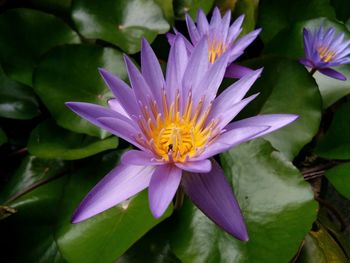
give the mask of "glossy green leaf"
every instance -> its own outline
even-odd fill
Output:
[[[276,57],[265,57],[250,61],[245,64],[253,68],[264,67],[263,73],[261,78],[257,80],[249,94],[254,94],[260,91],[260,95],[250,104],[245,109],[241,115],[245,117],[260,114],[285,113],[296,114],[300,116],[295,122],[264,137],[277,149],[283,152],[291,159],[297,155],[304,145],[311,141],[311,140],[317,132],[320,123],[321,113],[321,98],[315,82],[312,78],[302,66],[296,62],[288,59]]]
[[[39,263],[50,262],[57,263],[66,262],[63,258],[57,246],[54,235],[53,228],[53,223],[58,212],[57,208],[59,204],[60,198],[66,179],[63,177],[37,188],[15,200],[9,205],[18,211],[11,216],[1,221],[0,226],[0,230],[2,234],[0,241],[0,245],[3,250],[1,257],[2,261],[7,262],[41,262]]]
[[[61,20],[52,15],[47,14],[42,12],[29,9],[24,9],[10,9],[0,15],[0,33],[1,37],[0,46],[0,60],[5,71],[11,78],[32,86],[32,72],[40,56],[53,47],[59,45],[66,43],[75,43],[79,42],[78,35]]]
[[[87,102],[106,105],[107,101],[111,94],[98,72],[98,68],[105,68],[122,78],[126,78],[126,73],[121,53],[113,49],[89,45],[66,45],[51,50],[40,63],[34,74],[34,89],[40,97],[58,124],[64,128],[80,133],[105,138],[107,133],[89,123],[75,114],[65,106],[64,102],[74,101]]]
[[[198,9],[202,9],[206,14],[210,11],[213,6],[215,0],[174,0],[173,5],[174,3],[174,9],[176,18],[180,19],[184,19],[186,13],[190,13],[189,14],[194,20],[196,17]]]
[[[306,1],[302,0],[287,1],[273,0],[266,1],[261,1],[259,12],[258,24],[263,28],[261,35],[262,38],[265,43],[269,42],[276,34],[284,28],[294,23],[294,22],[301,21],[313,18],[322,17],[335,18],[335,14],[334,10],[330,4],[328,0],[310,0]],[[282,47],[284,43],[288,43],[286,40],[280,43]]]
[[[282,31],[274,37],[272,41],[268,44],[263,53],[272,54],[276,54],[297,60],[304,56],[303,37],[303,28],[314,30],[321,25],[328,27],[334,27],[338,33],[345,32],[346,37],[350,39],[350,33],[342,23],[322,18],[297,23],[290,27]],[[327,108],[342,97],[350,93],[350,65],[343,65],[334,69],[341,71],[348,79],[345,81],[337,80],[316,72],[314,77],[319,87],[323,102],[323,107]],[[281,43],[285,43],[282,46]]]
[[[135,242],[154,226],[170,215],[171,209],[170,207],[163,217],[157,220],[150,213],[148,202],[147,192],[145,191],[117,206],[87,220],[74,225],[70,223],[71,216],[83,198],[91,189],[97,181],[96,175],[103,176],[111,169],[111,165],[106,166],[106,160],[101,160],[98,166],[94,163],[72,175],[64,190],[60,211],[59,224],[56,231],[57,243],[65,258],[70,262],[113,262],[120,256]]]
[[[244,14],[245,18],[243,24],[243,29],[242,34],[246,34],[253,30],[254,30],[256,22],[258,11],[258,7],[259,1],[255,0],[238,0],[235,6],[235,8],[233,14],[237,16],[237,17],[242,14]]]
[[[0,65],[0,116],[3,117],[17,119],[30,119],[36,116],[40,113],[39,109],[39,105],[34,93],[31,88],[31,87],[12,80],[7,77],[3,71],[2,67]]]
[[[0,146],[5,143],[7,142],[7,137],[4,131],[0,128]]]
[[[234,191],[243,213],[248,229],[250,240],[246,243],[237,240],[219,228],[188,201],[179,211],[171,238],[171,245],[177,257],[183,262],[233,262],[237,263],[246,262],[272,263],[289,262],[297,250],[306,233],[310,230],[312,223],[316,218],[317,204],[313,199],[313,194],[309,184],[305,182],[298,170],[280,153],[273,149],[269,143],[260,139],[239,146],[225,154],[221,158],[225,173],[233,187]]]
[[[46,12],[65,16],[70,14],[70,9],[72,0],[22,0],[28,3],[30,3],[36,9],[38,9]]]
[[[326,171],[325,175],[327,178],[332,184],[340,194],[341,194],[347,198],[350,199],[350,163],[346,163],[346,164],[339,165],[331,169]]]
[[[66,169],[64,161],[43,159],[33,156],[26,156],[19,167],[4,188],[1,189],[0,194],[0,204],[8,201],[14,199],[24,193],[31,190],[34,187],[50,180],[54,177],[58,175],[63,173]]]
[[[51,119],[38,125],[32,132],[27,146],[30,153],[33,155],[44,158],[56,158],[66,160],[70,160],[81,159],[90,156],[108,149],[113,149],[117,147],[118,143],[118,137],[113,136],[100,141],[98,138],[80,134],[70,132],[57,126]]]
[[[174,21],[174,14],[173,5],[173,1],[171,0],[154,0],[160,7],[162,9],[164,16],[167,19],[168,23],[169,21],[172,25]]]
[[[325,135],[321,139],[315,149],[316,153],[320,156],[324,158],[333,159],[350,159],[350,124],[349,120],[350,112],[350,103],[348,102],[338,109],[333,117],[331,124]]]
[[[85,37],[91,39],[101,39],[116,45],[128,53],[137,53],[140,49],[141,38],[145,36],[151,43],[158,34],[167,32],[170,28],[168,23],[164,18],[162,10],[153,0],[121,0],[117,1],[111,0],[106,0],[102,3],[92,0],[75,0],[72,6],[72,17],[79,32]]]
[[[302,249],[300,256],[297,262],[300,263],[321,263],[340,262],[338,263],[344,262],[344,263],[348,261],[343,252],[331,235],[327,231],[325,228],[319,225],[320,228],[316,231],[311,231],[305,238],[305,242]]]

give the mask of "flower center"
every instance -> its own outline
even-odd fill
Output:
[[[190,158],[195,157],[204,151],[206,146],[216,139],[219,133],[219,129],[217,129],[218,119],[214,119],[207,123],[207,119],[211,109],[211,105],[205,110],[203,109],[204,97],[202,97],[194,109],[191,91],[189,92],[186,103],[180,108],[180,97],[178,91],[173,103],[169,106],[167,100],[165,91],[163,89],[163,114],[159,113],[157,105],[155,101],[150,101],[150,111],[147,106],[141,105],[141,110],[144,116],[140,116],[138,123],[143,134],[139,134],[136,138],[141,145],[151,150],[159,157],[161,161],[178,162],[185,162]]]
[[[225,52],[226,48],[225,44],[222,42],[214,39],[212,40],[208,40],[208,58],[210,62],[211,63],[213,64],[218,57],[219,57]]]
[[[332,60],[335,54],[335,52],[331,51],[328,47],[324,47],[322,46],[317,49],[317,50],[321,59],[325,62],[328,62]]]

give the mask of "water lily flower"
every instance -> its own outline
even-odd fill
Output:
[[[233,62],[244,53],[245,48],[253,42],[261,31],[261,29],[257,29],[240,38],[238,38],[242,30],[242,24],[244,19],[244,15],[239,16],[230,26],[231,14],[231,10],[227,11],[222,18],[219,9],[215,6],[213,13],[210,23],[209,23],[203,10],[199,9],[197,14],[196,25],[188,14],[186,14],[186,22],[189,35],[190,41],[186,40],[186,47],[191,54],[203,36],[207,36],[208,44],[208,51],[207,55],[210,62],[212,64],[221,56],[226,53],[229,53],[228,58],[228,63],[225,75],[226,77],[239,78],[253,71],[249,68],[232,63]],[[174,42],[175,34],[168,33],[167,35],[170,45]],[[175,30],[176,35],[181,34]]]
[[[312,74],[317,71],[330,77],[341,80],[346,80],[346,77],[341,73],[331,68],[339,65],[346,64],[350,62],[350,57],[348,56],[350,53],[350,39],[344,39],[345,34],[343,33],[336,35],[336,30],[332,27],[326,29],[321,25],[317,30],[313,31],[304,28],[303,34],[304,40],[305,58],[300,59],[299,62],[310,68]]]
[[[155,218],[161,217],[173,199],[180,186],[197,207],[227,232],[241,240],[248,240],[248,235],[239,206],[221,168],[211,157],[217,154],[228,150],[241,143],[269,133],[290,123],[296,119],[296,115],[282,114],[263,115],[229,123],[257,94],[244,98],[245,94],[261,73],[261,69],[252,72],[233,84],[216,98],[216,94],[224,76],[227,63],[230,57],[229,53],[222,55],[214,62],[212,68],[206,65],[211,62],[207,59],[208,42],[206,38],[201,39],[192,54],[188,55],[183,37],[177,36],[170,51],[165,79],[155,54],[146,40],[142,40],[141,57],[141,73],[129,58],[125,55],[125,62],[132,89],[120,79],[104,69],[99,69],[102,77],[115,96],[109,104],[110,108],[83,102],[68,102],[67,106],[76,113],[92,123],[133,144],[139,150],[130,150],[121,157],[121,163],[98,183],[87,195],[75,212],[72,219],[73,223],[80,222],[116,205],[148,187],[150,209]]]

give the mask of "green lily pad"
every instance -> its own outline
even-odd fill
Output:
[[[304,145],[311,141],[311,140],[317,132],[319,127],[321,116],[321,98],[316,84],[312,77],[306,71],[303,66],[296,62],[285,58],[273,57],[265,57],[249,61],[245,64],[253,68],[264,67],[263,73],[261,78],[257,80],[249,94],[253,94],[260,92],[259,96],[243,110],[241,117],[246,117],[259,114],[288,113],[296,114],[300,116],[295,122],[279,130],[265,136],[264,138],[269,141],[275,148],[284,153],[291,159],[297,155]]]
[[[12,80],[7,77],[3,71],[2,67],[0,65],[0,116],[3,117],[15,119],[30,119],[36,116],[40,113],[39,104],[36,98],[35,94],[29,86],[20,83]]]
[[[206,14],[210,11],[213,6],[215,0],[174,0],[173,2],[175,15],[177,19],[184,19],[186,13],[188,13],[194,20],[196,17],[198,9],[202,9]]]
[[[19,9],[10,9],[0,15],[0,33],[1,37],[0,46],[0,60],[5,71],[12,79],[19,81],[31,86],[32,84],[32,73],[40,56],[53,47],[59,45],[67,43],[79,43],[79,36],[61,20],[52,15],[47,14],[39,11],[21,8]]]
[[[146,1],[144,0],[121,0],[117,1],[109,0],[103,1],[103,4],[97,1],[91,0],[75,0],[72,6],[72,17],[79,32],[85,37],[91,39],[101,39],[116,45],[128,53],[135,53],[140,50],[141,38],[146,37],[151,43],[158,34],[167,32],[170,28],[168,23],[164,18],[162,10],[153,0]]]
[[[320,140],[317,145],[315,150],[316,154],[323,158],[334,159],[339,159],[346,160],[350,159],[350,125],[349,121],[350,107],[350,103],[348,102],[338,109],[333,117],[331,124],[325,135]]]
[[[164,17],[165,17],[170,24],[173,24],[174,20],[174,14],[173,5],[173,1],[171,0],[154,0],[160,7],[162,9]]]
[[[266,43],[270,41],[278,32],[292,24],[296,22],[310,19],[320,17],[326,17],[334,19],[336,15],[332,6],[330,5],[329,0],[310,0],[306,1],[302,0],[287,1],[273,0],[267,1],[261,1],[259,8],[259,12],[258,23],[263,29],[261,36],[262,40]],[[283,42],[280,42],[281,46],[289,42],[284,40]]]
[[[127,78],[121,53],[113,49],[90,45],[65,45],[51,50],[40,63],[34,74],[33,82],[35,91],[40,97],[58,124],[64,128],[72,131],[102,138],[108,136],[106,132],[94,126],[75,114],[65,106],[65,102],[73,101],[88,102],[98,104],[106,105],[107,101],[111,94],[98,72],[99,67],[105,68],[114,73],[123,79]]]
[[[7,137],[4,131],[0,128],[0,146],[5,143],[7,142]]]
[[[350,199],[350,163],[346,163],[346,164],[339,165],[331,169],[326,171],[325,175],[327,178],[332,184],[340,194],[349,199]]]
[[[338,22],[329,20],[324,18],[319,18],[298,23],[278,33],[266,47],[263,53],[270,54],[275,54],[291,58],[297,60],[304,57],[303,36],[303,28],[307,28],[313,31],[321,25],[327,27],[334,27],[338,33],[345,32],[346,37],[350,39],[350,33],[344,25]],[[323,107],[327,108],[342,97],[350,93],[350,65],[342,65],[333,69],[339,70],[347,77],[346,81],[337,80],[324,75],[317,72],[313,75],[319,87],[323,102]],[[286,43],[283,45],[280,43]]]
[[[305,242],[301,251],[300,257],[297,262],[302,263],[317,263],[342,262],[346,262],[348,261],[342,250],[338,245],[331,235],[329,234],[325,228],[320,225],[318,226],[321,228],[316,231],[311,231],[305,238]]]
[[[273,149],[269,143],[260,139],[239,146],[225,154],[221,155],[221,160],[226,174],[233,187],[234,191],[243,213],[250,237],[249,241],[245,243],[237,240],[219,228],[189,202],[186,202],[177,215],[176,222],[172,226],[171,245],[176,256],[183,262],[222,262],[249,263],[247,262],[272,263],[289,262],[297,251],[304,237],[309,231],[317,213],[317,204],[313,199],[313,194],[309,184],[305,182],[298,170],[280,153]]]
[[[66,160],[70,160],[81,159],[90,156],[108,149],[113,149],[117,147],[118,143],[118,137],[113,136],[100,141],[98,138],[80,134],[70,132],[57,126],[51,119],[38,125],[31,134],[28,144],[28,151],[33,155],[43,158],[56,158]]]
[[[6,203],[13,199],[15,199],[22,194],[30,190],[37,185],[50,180],[54,177],[58,175],[63,173],[66,169],[64,162],[59,160],[53,160],[43,159],[33,156],[26,156],[19,167],[11,178],[9,182],[1,189],[0,194],[0,203]]]

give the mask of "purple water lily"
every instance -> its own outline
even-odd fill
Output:
[[[208,59],[212,65],[220,56],[226,53],[229,53],[228,58],[228,66],[226,70],[225,77],[240,78],[253,71],[249,68],[232,63],[235,60],[244,53],[245,48],[251,44],[260,33],[261,29],[257,29],[238,39],[239,36],[242,30],[242,24],[244,19],[244,15],[239,16],[230,26],[231,14],[231,10],[227,11],[222,18],[219,9],[215,6],[210,23],[208,21],[204,13],[200,8],[197,14],[196,25],[188,14],[186,14],[186,20],[190,41],[186,40],[186,47],[191,54],[203,36],[207,36],[208,44]],[[167,35],[170,45],[174,42],[175,34],[168,33]],[[181,34],[175,30],[176,35]]]
[[[188,55],[183,37],[177,35],[169,55],[165,80],[155,54],[146,40],[142,40],[141,57],[141,73],[126,55],[125,61],[132,89],[120,79],[102,68],[100,72],[104,80],[116,98],[111,100],[108,108],[93,104],[80,102],[68,102],[67,106],[80,116],[136,146],[140,150],[130,150],[121,157],[121,163],[98,183],[85,198],[73,215],[72,223],[80,222],[116,205],[148,187],[150,209],[155,218],[160,218],[171,202],[178,188],[182,187],[184,191],[198,208],[227,232],[241,240],[248,240],[248,234],[237,202],[221,168],[211,157],[217,154],[228,150],[240,143],[265,135],[290,123],[296,119],[296,115],[283,114],[261,115],[238,121],[229,124],[232,119],[250,102],[255,98],[257,94],[244,98],[245,94],[261,73],[261,69],[252,72],[233,84],[217,97],[215,96],[222,81],[230,54],[226,52],[214,62],[212,67],[208,67],[208,42],[206,37],[201,39],[192,54]]]
[[[330,77],[341,80],[346,80],[346,77],[341,73],[331,68],[339,65],[346,64],[350,62],[350,57],[348,56],[350,53],[350,40],[344,40],[344,32],[336,35],[336,31],[332,26],[326,30],[322,25],[317,30],[313,31],[313,32],[305,28],[303,32],[304,41],[305,57],[299,60],[301,63],[310,68],[312,73],[318,71]]]

